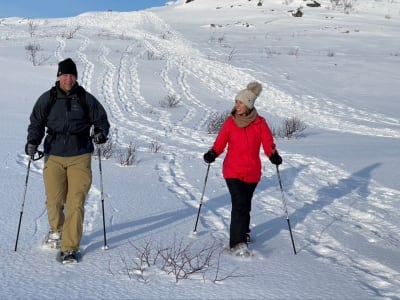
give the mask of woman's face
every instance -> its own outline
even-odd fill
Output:
[[[235,106],[236,114],[241,115],[242,115],[246,114],[248,109],[246,105],[242,102],[238,100],[235,100]]]

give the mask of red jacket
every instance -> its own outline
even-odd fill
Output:
[[[230,178],[235,178],[245,182],[254,183],[259,182],[261,177],[261,171],[260,148],[262,144],[264,152],[268,157],[275,151],[274,139],[264,117],[259,116],[249,125],[244,128],[238,127],[230,115],[223,125],[214,143],[212,148],[218,156],[222,153],[228,144],[227,152],[223,164],[223,176],[225,179]]]

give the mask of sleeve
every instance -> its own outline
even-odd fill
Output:
[[[272,133],[265,119],[264,118],[261,127],[261,139],[264,152],[265,153],[267,157],[269,157],[276,151],[276,147]]]
[[[87,92],[87,96],[89,108],[91,123],[93,124],[95,133],[102,131],[106,136],[108,136],[110,127],[107,114],[103,106],[94,96]]]
[[[48,102],[49,96],[50,98],[49,92],[45,92],[47,93],[42,94],[36,102],[31,113],[30,118],[30,124],[28,125],[28,129],[27,142],[36,145],[40,145],[43,138],[45,134],[45,130],[46,122],[47,118],[46,113]]]
[[[229,139],[229,135],[231,126],[231,121],[232,123],[231,117],[228,117],[222,126],[217,136],[212,148],[216,153],[217,155],[218,156],[223,153],[225,149]]]

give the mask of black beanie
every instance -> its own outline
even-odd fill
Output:
[[[71,58],[68,58],[64,60],[60,62],[59,62],[58,66],[57,77],[64,74],[71,74],[76,76],[77,78],[77,70],[76,65]]]

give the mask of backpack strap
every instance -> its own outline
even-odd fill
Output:
[[[78,86],[77,91],[78,98],[78,102],[81,106],[83,109],[85,114],[88,118],[89,120],[89,109],[88,105],[86,101],[86,91],[82,86]],[[47,119],[51,111],[51,110],[55,103],[57,99],[57,91],[56,86],[52,86],[50,90],[50,97],[49,101],[47,105],[45,114]]]
[[[83,87],[79,85],[77,89],[78,101],[78,102],[81,106],[82,107],[87,118],[90,119],[89,116],[89,107],[86,100],[86,91]]]
[[[47,119],[49,115],[51,110],[55,103],[57,98],[57,91],[55,86],[53,86],[50,90],[50,94],[49,101],[48,101],[45,113],[46,118],[46,122],[47,124]]]
[[[46,113],[46,119],[47,133],[53,135],[57,134],[57,133],[47,126],[47,119],[57,99],[57,91],[56,86],[52,86],[50,90],[50,94],[49,101],[47,105],[45,115]],[[86,91],[82,86],[78,86],[77,89],[78,102],[79,104],[83,109],[86,117],[90,120],[89,111],[89,107],[86,100]],[[77,133],[68,133],[71,134],[78,135],[86,133],[89,130],[85,129],[81,132]]]

